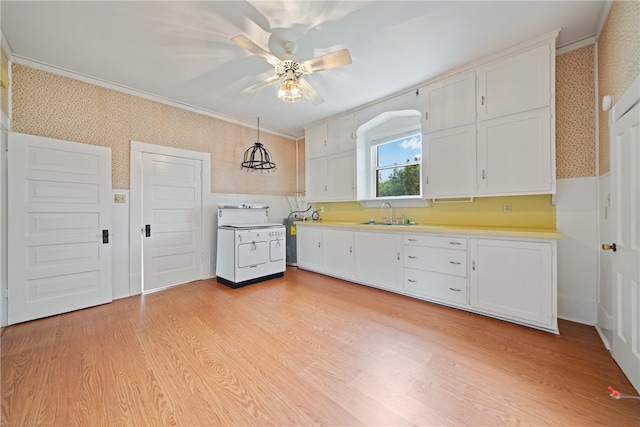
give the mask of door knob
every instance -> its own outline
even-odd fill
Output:
[[[608,244],[605,243],[601,245],[602,250],[611,250],[614,252],[618,251],[617,250],[616,243]]]

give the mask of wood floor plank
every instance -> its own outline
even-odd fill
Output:
[[[7,327],[0,338],[1,426],[46,425],[121,426],[178,425],[506,425],[606,425],[635,426],[640,424],[640,401],[610,399],[606,387],[610,384],[623,393],[632,394],[634,390],[603,346],[594,328],[561,320],[559,336],[296,269],[289,267],[284,277],[233,290],[212,280],[191,283],[144,295],[129,297],[101,306]]]

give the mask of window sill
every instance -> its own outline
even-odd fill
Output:
[[[380,207],[383,203],[388,202],[394,207],[430,207],[430,202],[424,198],[418,197],[400,197],[396,198],[390,197],[384,197],[386,198],[374,199],[369,199],[357,200],[363,208]]]

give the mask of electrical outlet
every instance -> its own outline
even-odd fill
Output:
[[[320,213],[323,213],[324,211],[324,207],[320,207],[319,210]]]
[[[126,203],[126,195],[124,194],[115,194],[114,197],[114,203]]]
[[[504,204],[503,205],[503,213],[511,213],[512,211],[512,205],[510,203],[506,203]]]

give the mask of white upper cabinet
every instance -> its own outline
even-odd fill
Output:
[[[327,153],[327,123],[323,123],[307,129],[305,130],[305,155],[307,159],[311,159],[326,155]]]
[[[507,57],[478,68],[478,85],[477,108],[479,121],[549,106],[556,86],[552,84],[555,55],[555,51],[550,42],[524,52]]]
[[[540,109],[480,122],[478,126],[478,190],[480,195],[507,195],[551,193],[555,192],[555,153],[552,149],[551,125],[552,117],[548,108]]]
[[[323,156],[307,160],[305,169],[306,191],[306,200],[311,202],[344,201],[351,201],[355,200],[355,169],[354,150],[344,152],[327,156]]]
[[[464,125],[475,123],[476,119],[476,76],[474,71],[452,77],[421,88],[419,93],[425,98],[423,120],[423,129],[426,133],[438,131]]]
[[[355,200],[355,145],[354,114],[351,113],[325,123],[307,129],[305,135],[305,146],[306,166],[305,170],[306,186],[306,197],[308,201],[350,201]]]
[[[476,169],[476,128],[475,124],[472,124],[423,135],[423,152],[426,153],[424,188],[426,197],[431,198],[460,197],[467,197],[474,196],[477,192]]]
[[[355,149],[355,139],[354,118],[354,114],[351,113],[329,121],[327,126],[327,154],[333,154],[353,150]]]

